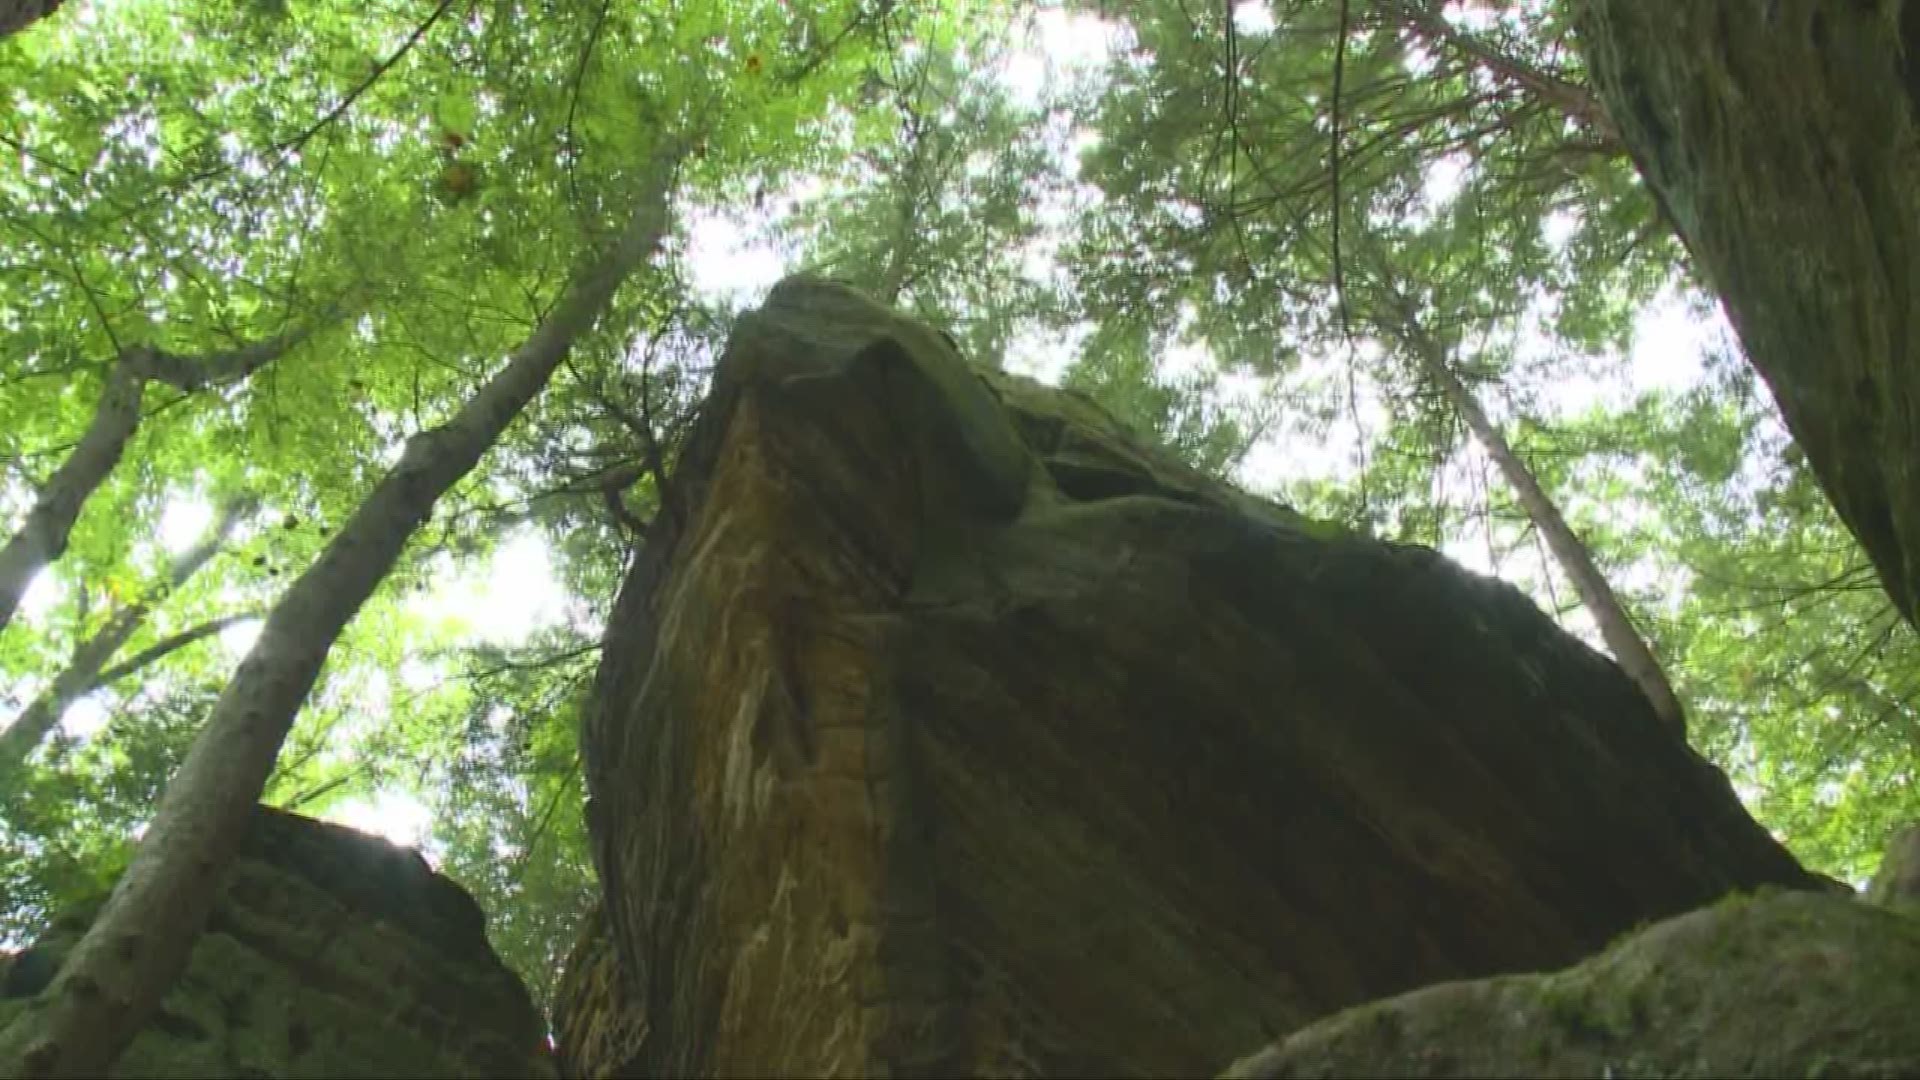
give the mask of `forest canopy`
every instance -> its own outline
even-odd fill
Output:
[[[969,361],[1075,387],[1195,466],[1354,530],[1436,549],[1517,585],[1565,626],[1611,654],[1730,777],[1753,814],[1812,868],[1861,883],[1894,824],[1918,816],[1915,637],[1826,495],[1591,88],[1564,4],[1545,0],[1286,0],[1018,3],[1013,0],[382,0],[72,0],[33,22],[0,5],[0,629],[0,931],[8,948],[118,875],[244,657],[276,645],[268,614],[304,600],[296,581],[327,565],[365,579],[364,603],[338,604],[339,638],[319,643],[283,749],[262,763],[266,801],[413,842],[482,901],[501,955],[544,997],[592,890],[577,723],[616,586],[673,494],[665,482],[732,319],[786,272],[845,280],[946,330]],[[385,564],[355,564],[334,541],[387,506],[398,531]],[[440,486],[422,505],[387,479],[418,473]],[[456,443],[472,450],[463,469],[433,456]]]

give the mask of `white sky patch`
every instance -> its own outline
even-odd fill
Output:
[[[1031,327],[1019,328],[1007,345],[1003,360],[1004,369],[1013,374],[1022,375],[1052,386],[1057,386],[1077,356],[1082,342],[1092,331],[1091,325],[1082,325],[1066,333],[1042,331]]]
[[[402,661],[399,668],[399,675],[402,687],[411,693],[423,693],[436,687],[443,679],[443,671],[436,665],[427,663],[415,658],[409,658]]]
[[[106,727],[112,715],[96,694],[78,700],[68,707],[61,720],[60,727],[64,733],[77,739],[90,739]]]
[[[1242,34],[1255,35],[1262,35],[1272,32],[1276,23],[1269,4],[1262,0],[1244,0],[1233,7],[1233,19],[1236,30]]]
[[[258,639],[264,626],[264,620],[248,620],[227,627],[220,632],[218,636],[222,648],[226,650],[232,660],[237,661],[250,653]]]
[[[1493,4],[1484,6],[1470,2],[1464,3],[1455,0],[1444,5],[1443,16],[1447,21],[1458,27],[1477,32],[1483,32],[1493,28],[1500,22],[1500,13]]]
[[[732,217],[696,209],[688,215],[687,238],[687,259],[695,291],[710,297],[740,299],[762,295],[788,273],[787,260],[773,245],[755,239]]]
[[[565,620],[567,613],[567,594],[554,573],[551,554],[539,535],[523,530],[497,547],[482,574],[466,573],[450,575],[422,602],[422,612],[430,618],[450,621],[493,644],[515,644],[534,632]]]
[[[1697,384],[1704,376],[1703,358],[1716,346],[1735,340],[1718,304],[1707,314],[1670,288],[1637,315],[1631,354],[1631,380],[1636,390],[1680,390]]]
[[[1542,234],[1544,242],[1552,249],[1556,251],[1562,250],[1579,229],[1582,223],[1581,216],[1576,210],[1565,209],[1554,211],[1547,216],[1542,224]]]
[[[398,845],[419,848],[427,838],[432,824],[432,813],[426,805],[409,793],[393,789],[381,789],[370,797],[353,799],[339,804],[321,815],[324,819],[382,837]]]
[[[1055,8],[1035,13],[999,66],[997,77],[1017,105],[1031,109],[1046,99],[1059,78],[1077,79],[1105,65],[1121,35],[1117,26],[1089,13],[1071,12]]]
[[[1312,480],[1354,481],[1361,470],[1362,428],[1369,441],[1385,429],[1386,415],[1383,402],[1364,373],[1374,367],[1381,354],[1377,343],[1363,338],[1350,348],[1341,345],[1326,353],[1302,355],[1298,364],[1275,381],[1223,374],[1220,387],[1262,396],[1275,410],[1273,421],[1251,447],[1234,474],[1234,481],[1252,492],[1279,493],[1289,484]],[[1305,422],[1299,409],[1288,404],[1289,397],[1322,398],[1335,394],[1343,404],[1337,416],[1323,426]],[[1348,384],[1349,365],[1358,365],[1359,375]]]
[[[1217,365],[1211,350],[1203,344],[1192,342],[1176,342],[1159,354],[1156,366],[1162,380],[1173,382],[1207,373]]]
[[[1463,189],[1472,160],[1464,154],[1456,153],[1439,158],[1427,167],[1423,176],[1421,200],[1423,209],[1429,214],[1436,214],[1450,204]]]
[[[64,601],[67,595],[67,588],[50,567],[43,567],[31,579],[20,601],[18,610],[24,619],[35,624],[42,624],[54,608]]]
[[[200,541],[211,527],[214,520],[214,507],[200,496],[185,496],[169,499],[159,521],[159,537],[163,546],[169,553],[180,554]]]

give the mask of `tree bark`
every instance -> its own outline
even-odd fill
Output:
[[[35,1076],[104,1075],[156,1007],[184,966],[287,733],[338,634],[379,584],[441,495],[473,468],[514,418],[541,391],[578,336],[598,320],[620,283],[654,251],[667,228],[673,179],[682,153],[677,141],[657,152],[642,202],[611,249],[576,272],[553,310],[509,360],[446,424],[410,438],[398,462],[270,613],[256,644],[222,694],[179,771],[167,786],[150,826],[110,898],[49,989],[0,1036],[0,1074]]]
[[[1703,277],[1717,290],[1754,366],[1768,382],[1790,430],[1843,520],[1868,552],[1897,608],[1916,626],[1920,621],[1920,185],[1920,3],[1859,3],[1842,0],[1783,0],[1744,6],[1705,0],[1586,0],[1577,25],[1592,80],[1643,174],[1680,230]]]
[[[885,262],[874,288],[874,296],[890,307],[897,306],[901,294],[914,272],[915,227],[918,219],[920,202],[919,187],[924,145],[914,127],[910,126],[907,137],[912,141],[911,155],[904,175],[896,178],[899,188],[893,224]]]
[[[145,385],[156,380],[186,392],[243,379],[289,350],[312,331],[307,328],[228,352],[186,358],[146,346],[126,349],[114,360],[93,417],[78,444],[43,488],[18,531],[0,548],[0,632],[7,628],[36,572],[62,556],[84,503],[110,475],[140,423]]]
[[[111,658],[138,631],[155,602],[183,585],[226,545],[234,528],[252,510],[251,502],[238,503],[225,509],[208,538],[181,556],[171,568],[159,595],[146,597],[111,615],[103,627],[76,648],[68,664],[0,735],[0,786],[12,781],[28,757],[59,722],[74,701],[109,681],[102,674]],[[161,652],[157,647],[142,652],[140,665],[130,661],[116,669],[116,679],[197,639],[190,637]]]
[[[62,6],[63,0],[0,0],[0,40],[25,29],[32,24],[50,15]]]
[[[0,632],[8,626],[34,574],[63,554],[70,532],[84,502],[112,471],[138,425],[145,380],[125,355],[113,364],[91,422],[77,445],[43,488],[18,531],[0,549]]]

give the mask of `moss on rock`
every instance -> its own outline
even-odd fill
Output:
[[[1438,985],[1341,1013],[1306,1027],[1275,1046],[1237,1062],[1223,1075],[1236,1078],[1355,1076],[1454,1077],[1896,1077],[1920,1073],[1920,921],[1832,895],[1778,892],[1739,896],[1626,936],[1601,954],[1566,971]]]

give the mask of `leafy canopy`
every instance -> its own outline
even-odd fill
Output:
[[[142,344],[199,355],[315,325],[296,349],[241,383],[193,392],[150,387],[139,432],[0,643],[0,716],[25,708],[116,613],[150,605],[119,660],[219,622],[212,632],[90,692],[0,802],[0,934],[14,942],[110,877],[243,646],[249,623],[312,558],[413,435],[447,417],[537,323],[570,269],[617,225],[661,131],[697,137],[678,200],[684,222],[722,221],[784,265],[862,283],[945,328],[976,363],[1041,373],[1081,389],[1200,467],[1282,494],[1309,512],[1446,551],[1520,583],[1579,630],[1582,616],[1478,443],[1410,357],[1400,323],[1411,311],[1569,517],[1670,668],[1694,717],[1696,742],[1731,772],[1757,814],[1815,866],[1861,878],[1893,821],[1916,816],[1913,633],[1893,615],[1737,356],[1713,353],[1694,376],[1649,381],[1636,356],[1650,304],[1691,290],[1675,243],[1585,89],[1559,4],[1528,0],[1030,6],[1005,0],[416,0],[368,5],[319,0],[107,0],[76,6],[0,42],[0,512],[11,529],[88,422],[115,356]],[[544,995],[592,888],[575,726],[605,615],[745,287],[719,293],[699,283],[749,276],[686,227],[477,470],[451,494],[332,654],[268,792],[281,805],[391,827],[407,817],[438,863],[479,894],[502,952]],[[170,564],[234,500],[258,504],[217,556],[176,588],[164,588]]]

